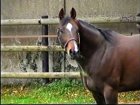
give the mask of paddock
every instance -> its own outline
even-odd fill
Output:
[[[133,35],[133,33],[139,33],[136,27],[136,23],[140,22],[140,17],[135,15],[140,11],[140,1],[136,0],[133,2],[129,0],[127,1],[121,1],[105,0],[102,2],[89,0],[89,2],[85,1],[79,2],[75,0],[70,1],[66,0],[58,0],[60,1],[53,0],[52,2],[48,0],[48,1],[41,0],[33,2],[33,0],[25,1],[21,0],[21,1],[14,0],[15,2],[14,7],[11,1],[6,0],[2,0],[2,5],[1,10],[2,8],[1,31],[1,53],[2,58],[1,63],[1,79],[3,82],[8,84],[11,78],[15,80],[14,82],[19,79],[28,79],[28,80],[36,78],[37,79],[44,79],[46,84],[49,83],[49,79],[60,79],[71,78],[80,79],[80,70],[77,66],[75,67],[70,66],[70,69],[67,60],[67,55],[65,55],[64,50],[60,45],[60,44],[56,42],[57,38],[56,32],[59,21],[57,17],[59,11],[61,7],[65,7],[64,8],[67,13],[71,8],[73,6],[78,9],[79,15],[78,19],[80,19],[90,23],[95,24],[99,27],[103,26],[105,28],[110,28],[115,30],[121,33],[125,33],[127,35]],[[30,68],[30,64],[25,63],[26,57],[30,53],[31,55],[29,56],[41,54],[42,58],[38,56],[37,60],[32,58],[34,60],[37,68],[35,70]],[[24,60],[22,64],[26,64],[26,71],[22,68],[18,67],[21,61]],[[84,4],[89,5],[88,7],[81,9]],[[114,5],[114,3],[120,5],[120,8]],[[130,4],[124,7],[124,6],[128,1]],[[11,14],[9,14],[10,9],[11,7]],[[60,59],[56,59],[59,55]],[[108,3],[110,2],[110,6]],[[132,9],[129,8],[132,7]]]

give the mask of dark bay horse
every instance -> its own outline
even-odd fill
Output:
[[[139,90],[140,90],[140,35],[127,36],[123,35],[111,30],[104,29],[98,28],[88,23],[81,20],[77,20],[76,17],[76,12],[74,8],[71,9],[70,16],[65,16],[65,12],[64,12],[63,8],[62,8],[59,13],[60,25],[59,23],[58,34],[58,38],[60,42],[62,47],[66,50],[67,54],[73,59],[74,59],[80,64],[87,76],[83,76],[86,87],[89,89],[97,103],[98,104],[117,104],[118,102],[118,92],[132,91]]]

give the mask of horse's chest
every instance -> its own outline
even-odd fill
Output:
[[[96,89],[95,80],[94,82],[93,78],[89,77],[85,77],[84,80],[84,82],[87,88],[91,91],[95,90]]]
[[[84,59],[83,67],[85,71],[88,75],[87,79],[86,77],[85,79],[87,88],[90,90],[102,90],[104,86],[104,83],[108,82],[106,83],[112,84],[112,81],[116,81],[111,77],[116,77],[115,75],[117,74],[118,76],[118,72],[116,73],[117,72],[112,72],[113,70],[117,70],[118,66],[117,67],[118,63],[118,58],[116,58],[117,52],[115,51],[115,47],[112,46],[106,47],[103,46],[103,47],[99,49],[95,52],[89,57],[87,56],[85,61]],[[108,81],[109,79],[109,83]],[[110,82],[111,80],[111,83]]]
[[[99,90],[97,89],[102,90],[103,88],[103,86],[106,81],[107,80],[103,78],[107,78],[111,76],[111,72],[116,66],[116,62],[113,60],[111,59],[114,57],[115,53],[108,51],[107,51],[103,53],[98,54],[100,53],[98,53],[93,55],[89,61],[85,63],[84,69],[89,76],[86,79],[85,77],[86,84],[88,89],[93,91],[94,90]]]
[[[85,67],[85,68],[87,71],[88,72],[91,74],[92,73],[96,75],[101,73],[102,74],[107,74],[102,72],[106,72],[105,71],[107,72],[109,70],[113,70],[111,69],[116,67],[114,67],[115,65],[118,61],[117,61],[118,59],[116,58],[117,54],[117,52],[115,52],[115,48],[113,47],[107,47],[106,49],[104,48],[103,50],[103,48],[97,51],[96,50],[96,54],[95,52],[88,61]]]
[[[104,82],[102,81],[100,80],[102,79],[97,78],[95,77],[97,76],[93,77],[88,76],[83,79],[86,81],[84,81],[87,88],[91,91],[99,91],[103,89]]]
[[[101,67],[98,67],[99,65],[93,68],[93,64],[91,67],[91,65],[89,66],[85,66],[85,69],[88,76],[86,77],[85,78],[85,83],[87,88],[91,91],[93,91],[102,90],[104,82],[103,80],[102,82],[102,80],[103,74],[102,76],[103,72],[99,72],[101,71],[97,69]]]

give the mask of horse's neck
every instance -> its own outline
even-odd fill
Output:
[[[85,40],[84,41],[88,43],[86,44],[92,44],[92,46],[98,46],[103,40],[104,42],[104,38],[101,34],[98,30],[96,30],[98,29],[93,26],[85,22],[81,21],[79,21],[79,28],[80,36],[81,40]]]
[[[79,30],[81,43],[80,45],[80,49],[81,53],[84,53],[81,55],[88,56],[90,57],[94,52],[95,51],[98,49],[98,46],[99,48],[101,44],[105,42],[105,40],[101,34],[97,29],[92,26],[91,26],[88,24],[84,22],[80,21],[79,22]]]

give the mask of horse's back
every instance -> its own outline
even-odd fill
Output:
[[[125,53],[126,55],[130,54],[131,56],[135,54],[138,56],[140,56],[140,34],[136,34],[138,35],[128,36],[121,35],[119,38],[118,36],[118,42],[117,47],[121,53]]]

